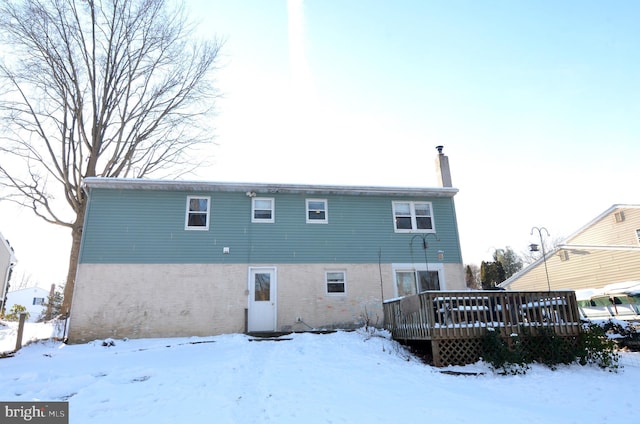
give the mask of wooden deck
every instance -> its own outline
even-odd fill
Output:
[[[390,331],[394,339],[402,341],[431,341],[434,364],[440,366],[473,362],[478,358],[481,340],[488,328],[498,331],[505,337],[515,334],[521,334],[524,328],[534,333],[537,328],[543,327],[554,330],[557,336],[575,338],[580,334],[581,325],[575,292],[569,291],[521,292],[509,291],[429,291],[416,295],[385,301],[383,305],[385,328]]]

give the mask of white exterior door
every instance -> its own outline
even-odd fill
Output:
[[[267,332],[276,330],[276,268],[249,268],[249,285],[248,322],[247,324],[249,332],[258,332],[263,331]]]

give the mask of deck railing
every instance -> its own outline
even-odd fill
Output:
[[[524,292],[508,291],[428,291],[416,295],[385,301],[383,306],[386,327],[395,339],[406,340],[437,340],[475,338],[482,337],[488,328],[499,330],[503,335],[520,334],[523,328],[534,329],[538,327],[552,328],[558,335],[567,337],[580,334],[580,320],[575,293],[571,291]]]

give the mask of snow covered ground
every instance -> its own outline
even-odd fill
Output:
[[[254,341],[248,336],[236,334],[204,338],[114,340],[114,346],[103,346],[103,340],[77,346],[48,341],[29,344],[13,357],[0,359],[0,401],[69,400],[70,422],[78,424],[121,423],[385,423],[411,422],[484,423],[575,423],[638,422],[638,394],[640,390],[640,356],[636,353],[622,353],[622,369],[616,374],[593,367],[569,366],[554,371],[536,365],[524,376],[497,376],[481,363],[468,366],[441,369],[428,366],[415,359],[385,333],[360,331],[325,334],[295,334],[283,337],[283,341]],[[45,334],[53,330],[42,324],[28,329],[27,334]],[[469,376],[446,375],[442,370],[460,370],[484,374]]]

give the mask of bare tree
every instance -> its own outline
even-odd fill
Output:
[[[521,251],[520,256],[522,258],[524,266],[528,266],[532,264],[538,260],[542,258],[542,247],[538,245],[538,250],[532,252],[531,248],[525,251]],[[544,237],[542,241],[544,244],[544,250],[547,254],[555,250],[558,245],[563,243],[565,239],[564,235],[552,238],[550,237]],[[539,240],[534,243],[539,245]]]
[[[73,290],[86,203],[81,183],[84,177],[174,177],[193,170],[198,164],[192,151],[212,141],[206,118],[213,110],[216,94],[211,77],[221,45],[220,40],[198,41],[194,36],[194,27],[187,17],[184,7],[164,0],[4,0],[0,6],[0,35],[5,55],[0,62],[0,186],[4,198],[30,207],[36,215],[50,223],[65,226],[71,230],[72,242],[62,313],[69,313]]]

